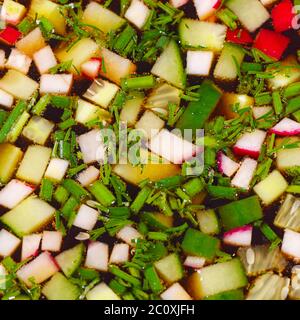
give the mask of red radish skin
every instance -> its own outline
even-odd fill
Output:
[[[228,29],[227,31],[227,35],[226,40],[233,43],[240,44],[245,44],[245,45],[254,43],[253,42],[253,39],[251,35],[248,31],[244,29],[240,29],[232,30]]]
[[[279,136],[294,136],[300,134],[300,123],[297,122],[288,118],[283,118],[279,123],[269,130],[270,133],[273,133]]]
[[[10,26],[8,26],[0,32],[0,40],[9,45],[14,45],[20,37],[21,37],[22,33],[16,29]]]
[[[217,155],[217,163],[219,172],[229,177],[230,177],[238,170],[239,166],[239,164],[228,157],[220,151],[219,151]]]
[[[40,244],[41,240],[41,234],[32,234],[23,237],[22,245],[22,249],[21,260],[23,261],[30,257],[35,257],[38,255],[39,251]]]
[[[277,32],[265,29],[261,29],[258,34],[254,42],[254,48],[258,49],[268,56],[275,59],[276,60],[280,60],[283,54],[287,48],[290,42],[289,38]]]
[[[213,7],[213,8],[217,10],[218,9],[220,8],[222,4],[222,0],[218,0]]]
[[[98,77],[101,68],[102,62],[101,58],[91,58],[91,59],[87,61],[81,65],[81,71],[83,75],[84,76],[92,80],[93,80]]]
[[[246,226],[240,227],[229,231],[225,233],[224,232],[223,239],[224,243],[228,245],[237,246],[251,246],[253,226]]]
[[[239,139],[236,143],[233,148],[233,151],[236,155],[241,156],[245,156],[247,155],[255,159],[259,157],[261,149],[262,146],[266,137],[266,132],[260,130],[256,130],[250,133],[244,133]]]
[[[295,16],[292,0],[283,0],[277,5],[272,9],[271,15],[273,22],[274,30],[277,32],[281,32],[286,31],[290,29],[292,29],[292,23]]]

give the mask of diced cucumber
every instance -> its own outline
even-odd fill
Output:
[[[286,148],[281,148],[283,149],[278,150],[276,154],[276,165],[278,169],[279,170],[291,176],[296,176],[299,174],[300,170],[300,148],[294,148],[290,149]],[[290,143],[294,142],[298,144],[299,140],[296,136],[296,138],[290,138]]]
[[[111,116],[109,112],[100,108],[99,107],[84,100],[80,99],[79,98],[76,111],[75,120],[80,123],[84,125],[88,122],[96,119],[100,121],[110,120]]]
[[[140,92],[130,92],[129,94],[129,98],[127,99],[126,100],[122,108],[120,115],[120,120],[124,122],[127,122],[128,126],[134,126],[137,121],[139,113],[140,113],[144,100],[144,94]]]
[[[257,29],[270,18],[268,11],[262,4],[259,0],[230,0],[226,2],[226,6],[236,14],[240,21],[250,32],[254,32]]]
[[[51,153],[51,149],[43,146],[31,145],[26,151],[16,174],[17,178],[24,180],[28,182],[36,184],[40,184],[50,158]]]
[[[148,225],[153,228],[155,229],[164,230],[172,227],[173,225],[173,217],[169,216],[167,216],[161,213],[156,213],[146,212],[142,214],[141,219],[143,221]]]
[[[184,192],[188,194],[191,198],[195,196],[200,193],[204,189],[205,185],[201,179],[197,178],[193,178],[184,184],[183,187]]]
[[[234,290],[245,287],[248,283],[243,267],[239,259],[235,258],[229,261],[220,263],[205,267],[198,272],[194,273],[189,277],[187,287],[191,295],[196,299],[202,299],[205,297],[215,295],[224,292]]]
[[[114,293],[114,292],[106,283],[102,282],[93,288],[88,292],[86,296],[87,300],[120,300],[120,297]]]
[[[60,273],[58,272],[45,284],[42,290],[42,294],[49,300],[77,300],[80,294],[80,290],[79,289],[76,285],[72,283]]]
[[[173,253],[154,263],[154,265],[159,275],[166,283],[171,284],[180,280],[183,276],[183,269],[179,256],[175,253]]]
[[[213,237],[203,233],[197,230],[189,228],[186,232],[182,242],[181,246],[183,250],[187,255],[203,257],[211,261],[215,256],[220,246],[220,242],[219,239]]]
[[[187,129],[194,129],[194,130],[203,128],[206,122],[209,118],[215,109],[222,95],[221,91],[218,87],[214,85],[214,83],[208,80],[205,80],[198,91],[199,97],[197,101],[190,102],[185,111],[176,124],[176,127],[182,130]]]
[[[254,246],[250,248],[244,247],[243,249],[242,247],[238,249],[237,254],[240,258],[243,264],[246,271],[247,275],[251,276],[255,276],[263,273],[267,271],[271,271],[282,272],[285,268],[287,264],[287,261],[283,255],[278,247],[273,249],[266,245],[257,245],[259,246]]]
[[[279,171],[275,170],[274,171],[270,173],[267,177],[256,185],[255,185],[254,189],[255,193],[259,196],[264,203],[264,204],[268,205],[275,201],[276,200],[284,193],[288,186],[288,184],[284,177],[283,177]]]
[[[47,203],[35,196],[31,196],[23,201],[11,210],[1,216],[0,221],[11,229],[14,233],[20,237],[27,235],[40,230],[43,226],[50,222],[54,217],[55,209]]]
[[[252,284],[247,296],[246,300],[285,300],[288,294],[289,284],[289,279],[278,275],[271,272],[269,272],[255,279],[254,283]],[[287,290],[285,297],[283,294],[283,290],[286,286]]]
[[[226,35],[227,27],[221,24],[196,20],[192,19],[185,18],[180,21],[179,27],[179,35],[181,42],[184,47],[200,48],[204,48],[215,51],[219,51],[222,50]]]
[[[202,232],[209,235],[214,235],[219,233],[220,232],[219,223],[216,213],[214,210],[210,209],[211,210],[203,210],[197,213],[197,217],[199,225],[201,232]]]
[[[177,44],[174,40],[171,40],[162,53],[158,58],[152,68],[151,73],[165,80],[171,84],[181,89],[185,88],[186,84],[186,76],[181,56],[180,50]]]
[[[29,121],[25,128],[24,128],[22,132],[23,136],[24,136],[35,143],[39,144],[44,145],[52,131],[54,127],[54,124],[46,119],[42,117],[37,116],[33,116]]]
[[[81,263],[82,262],[85,248],[83,243],[81,243],[72,248],[62,252],[58,255],[55,258],[58,264],[65,275],[65,276],[69,277],[77,270]]]
[[[235,201],[220,207],[218,209],[221,219],[223,227],[227,230],[229,230],[246,225],[262,218],[263,216],[263,212],[259,200],[257,196],[253,196],[241,200]]]
[[[118,29],[125,23],[125,20],[113,12],[101,5],[95,2],[90,2],[87,6],[83,13],[82,20],[82,22],[88,24],[92,25],[96,27],[105,33]]]
[[[204,300],[244,300],[244,294],[242,289],[235,289],[237,290],[233,290],[224,292],[206,297],[205,296]]]
[[[5,143],[4,144],[0,144],[0,183],[6,184],[11,178],[16,168],[22,157],[23,153],[20,148],[17,147],[11,144]]]
[[[214,77],[221,80],[227,80],[231,81],[236,79],[237,77],[240,66],[244,58],[245,54],[245,52],[241,46],[236,45],[228,43],[226,43],[222,51],[214,71]]]
[[[274,221],[274,225],[280,228],[286,229],[290,229],[296,232],[300,232],[300,199],[297,198],[290,194],[289,193],[286,197],[277,214]]]

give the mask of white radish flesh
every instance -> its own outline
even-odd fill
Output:
[[[45,173],[45,177],[56,182],[60,182],[64,177],[67,171],[69,165],[69,161],[62,159],[56,158],[52,158],[50,161]]]
[[[5,65],[6,68],[10,69],[14,69],[23,73],[23,74],[27,74],[29,70],[32,60],[31,58],[27,56],[23,53],[17,49],[12,49],[7,61]]]
[[[77,181],[84,187],[86,187],[90,185],[94,182],[99,178],[100,172],[97,168],[93,166],[90,166],[84,170],[77,175]]]
[[[0,14],[1,20],[2,20],[9,24],[16,25],[20,22],[26,13],[26,7],[23,5],[15,1],[9,0],[4,0],[4,1],[1,8],[1,16]]]
[[[24,236],[22,240],[22,247],[21,260],[23,261],[30,257],[33,257],[37,255],[39,249],[42,236],[41,234],[33,234],[25,236]]]
[[[16,250],[20,244],[21,242],[21,240],[11,233],[4,229],[3,228],[0,232],[0,256],[4,257],[12,255]]]
[[[212,51],[207,51],[201,50],[203,51],[188,51],[187,54],[187,65],[186,70],[187,74],[191,75],[200,76],[207,76],[209,75],[213,60],[214,55]]]
[[[50,46],[49,45],[45,47],[34,53],[33,58],[35,64],[37,68],[41,75],[42,74],[46,73],[50,70],[49,69],[54,67],[57,65],[57,61],[55,56]]]
[[[284,235],[281,248],[282,252],[288,256],[297,259],[295,260],[299,260],[300,258],[300,233],[287,229],[286,228]]]
[[[117,238],[125,242],[131,246],[134,247],[136,243],[137,239],[142,238],[142,236],[136,229],[131,226],[128,225],[128,226],[123,227],[116,235]]]
[[[184,266],[189,267],[194,269],[198,269],[202,268],[205,264],[206,261],[205,258],[193,256],[187,256],[184,262]]]
[[[217,156],[218,169],[220,173],[221,173],[227,176],[227,177],[231,177],[238,169],[240,166],[239,164],[231,159],[227,156],[221,152],[219,152]]]
[[[0,90],[0,105],[8,109],[11,109],[13,105],[14,101],[14,97],[10,94],[1,89]]]
[[[149,149],[154,153],[166,159],[175,164],[182,164],[185,160],[189,160],[195,155],[203,149],[197,146],[186,140],[163,128],[158,134],[153,137],[149,143]]]
[[[166,290],[160,295],[162,300],[192,300],[192,299],[188,293],[185,290],[179,283],[174,283]]]
[[[42,237],[42,250],[45,251],[49,251],[56,252],[60,251],[62,243],[63,238],[62,237],[62,233],[59,231],[44,231]]]
[[[259,119],[266,115],[267,114],[271,114],[272,109],[273,110],[271,106],[264,106],[260,107],[254,107],[252,108],[253,116],[255,119]]]
[[[248,155],[253,158],[258,158],[263,144],[266,137],[266,132],[257,129],[252,132],[247,132],[242,135],[238,140],[234,146],[233,149],[234,153],[238,155]]]
[[[134,24],[137,28],[142,29],[146,22],[150,14],[150,10],[142,1],[136,0],[132,0],[130,5],[127,10],[124,16],[127,20]]]
[[[40,93],[43,94],[49,93],[54,94],[59,94],[66,95],[70,92],[73,81],[73,75],[71,74],[43,74],[40,79]]]
[[[35,187],[25,183],[16,179],[12,179],[0,192],[0,205],[1,205],[7,208],[11,209],[27,197],[34,191]]]
[[[80,149],[82,153],[84,163],[89,164],[89,163],[98,162],[105,159],[105,147],[102,140],[103,140],[101,136],[100,130],[94,129],[90,131],[77,137],[77,141],[79,145]]]
[[[33,260],[19,269],[17,273],[18,278],[24,282],[27,286],[31,287],[33,284],[31,279],[34,279],[34,282],[37,284],[41,283],[53,276],[59,269],[55,260],[49,252],[43,252],[37,257]]]
[[[82,204],[79,209],[75,218],[73,225],[80,228],[85,230],[89,230],[89,231],[93,229],[97,221],[98,217],[98,211],[84,204]]]
[[[107,244],[100,242],[91,242],[88,246],[86,258],[85,262],[85,266],[89,268],[95,269],[101,271],[107,271],[108,269],[109,248]]]
[[[120,244],[115,244],[113,248],[110,256],[109,263],[114,264],[121,264],[127,262],[129,259],[129,245],[124,243],[118,243]]]
[[[101,65],[101,59],[99,58],[92,58],[82,64],[81,67],[81,73],[85,76],[91,79],[94,79],[98,77],[100,71]]]
[[[188,0],[170,0],[170,3],[173,7],[178,8],[188,3],[190,1]]]
[[[215,13],[221,3],[221,1],[219,0],[193,0],[196,11],[198,16],[200,20],[204,20],[208,18],[213,14]]]
[[[288,118],[284,118],[272,128],[270,130],[271,133],[274,133],[279,136],[291,136],[298,135],[300,132],[300,123],[297,122]]]
[[[224,243],[228,245],[237,246],[251,246],[252,239],[252,235],[253,227],[251,226],[242,226],[244,227],[237,228],[229,231],[224,234],[223,239]]]
[[[257,161],[254,160],[249,158],[245,158],[247,159],[244,159],[240,167],[231,182],[232,185],[239,188],[248,190],[250,186],[250,184],[255,174],[255,173],[257,166]]]
[[[5,66],[5,62],[6,60],[5,55],[5,51],[1,49],[0,50],[0,69],[3,69]]]

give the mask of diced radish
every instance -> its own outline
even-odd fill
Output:
[[[95,269],[101,271],[107,271],[108,269],[109,248],[107,244],[100,242],[91,242],[88,246],[86,258],[85,262],[85,266],[89,268]]]
[[[125,13],[124,17],[129,21],[134,24],[137,28],[142,29],[145,24],[146,23],[151,11],[150,10],[142,1],[136,0],[132,0],[130,5]]]
[[[45,251],[49,251],[56,252],[60,251],[62,243],[62,233],[59,231],[44,231],[42,237],[42,250]]]
[[[252,236],[253,227],[249,225],[245,226],[234,229],[229,231],[224,234],[223,239],[224,243],[228,245],[235,246],[251,246]]]
[[[300,233],[287,229],[286,228],[284,235],[281,248],[282,252],[288,256],[289,256],[298,260],[300,259]]]
[[[271,5],[278,1],[279,0],[260,0],[261,3],[266,7]]]
[[[248,190],[250,186],[250,184],[255,174],[255,173],[257,166],[257,161],[254,160],[249,158],[245,158],[247,159],[244,159],[239,169],[235,175],[231,182],[232,185],[239,188]]]
[[[12,179],[0,192],[0,205],[1,205],[10,209],[11,209],[27,197],[34,191],[35,187],[25,183],[16,179]]]
[[[73,223],[73,225],[82,229],[87,230],[92,230],[94,227],[97,221],[99,215],[97,210],[94,209],[84,204],[82,204],[79,209],[77,213],[76,217]]]
[[[50,46],[49,45],[47,46],[42,48],[33,54],[33,59],[35,64],[37,68],[41,75],[42,74],[46,73],[50,70],[49,69],[57,65],[57,61],[55,56]]]
[[[276,32],[282,32],[288,30],[292,28],[292,23],[295,16],[294,10],[294,6],[291,0],[282,0],[281,2],[272,9],[271,16],[273,21],[273,25]]]
[[[280,60],[284,52],[287,48],[290,42],[289,38],[279,33],[269,30],[265,29],[261,29],[256,37],[255,41],[254,42],[254,48],[258,49],[268,56],[275,59],[276,60]]]
[[[0,290],[2,289],[6,289],[6,277],[8,274],[7,270],[5,269],[3,265],[0,264]]]
[[[23,261],[30,257],[34,257],[37,256],[41,240],[42,236],[41,234],[33,234],[25,236],[24,235],[22,242],[22,249],[21,260]]]
[[[93,166],[89,166],[88,168],[79,173],[76,179],[83,187],[86,187],[90,185],[98,179],[100,174],[99,169]]]
[[[1,8],[1,19],[5,21],[5,22],[9,24],[16,25],[21,21],[26,12],[26,10],[25,6],[17,2],[10,0],[4,0],[4,1]]]
[[[231,159],[223,153],[222,152],[218,152],[217,156],[217,160],[218,168],[219,172],[229,177],[231,177],[238,169],[240,165],[236,162]]]
[[[158,133],[164,126],[165,122],[153,112],[148,110],[144,112],[144,113],[136,124],[134,128],[141,130],[145,136],[146,137],[150,139],[154,137],[154,135]]]
[[[203,50],[199,51],[188,51],[187,54],[187,63],[186,70],[187,74],[192,75],[203,76],[207,76],[209,75],[213,60],[214,54],[212,51],[206,51]]]
[[[4,257],[12,255],[16,250],[20,244],[21,242],[21,240],[11,233],[4,229],[3,228],[0,232],[0,256]]]
[[[170,0],[170,3],[173,7],[178,8],[188,3],[190,1],[188,0]]]
[[[12,49],[7,61],[5,65],[6,68],[10,69],[14,69],[23,73],[26,74],[28,73],[32,60],[31,58],[27,56],[17,49]]]
[[[114,264],[121,264],[127,262],[129,259],[129,245],[124,243],[117,243],[119,244],[115,244],[113,248],[110,256],[109,263]]]
[[[186,160],[190,159],[202,150],[201,146],[197,146],[186,140],[163,128],[157,135],[153,137],[149,143],[149,149],[156,154],[161,156],[166,159],[175,164],[182,164]]]
[[[9,45],[14,45],[21,36],[23,34],[16,29],[12,27],[8,26],[6,26],[5,29],[1,30],[0,35],[0,40]]]
[[[81,66],[81,70],[82,74],[90,79],[94,79],[98,77],[101,67],[101,58],[92,58],[82,64]]]
[[[13,105],[14,101],[14,97],[10,94],[1,89],[0,90],[0,105],[6,108],[11,109]]]
[[[259,119],[265,115],[269,113],[273,110],[271,106],[264,106],[260,107],[253,107],[252,109],[253,115],[255,119]]]
[[[40,79],[40,93],[43,94],[49,93],[54,94],[63,94],[67,95],[71,89],[71,88],[73,81],[73,75],[71,74],[43,74]]]
[[[169,288],[162,293],[161,294],[160,296],[162,300],[192,300],[192,298],[190,296],[181,285],[177,282],[177,283],[172,284]]]
[[[69,161],[63,159],[57,158],[52,158],[50,161],[45,173],[45,177],[49,179],[53,180],[56,182],[60,182],[64,177],[67,171],[69,165]]]
[[[102,141],[100,131],[96,129],[94,129],[90,131],[77,137],[77,141],[79,145],[80,149],[82,153],[84,163],[87,163],[98,162],[104,159],[105,157],[105,147]]]
[[[219,0],[193,0],[196,11],[198,16],[200,20],[204,20],[208,18],[215,13],[221,1]]]
[[[291,136],[298,135],[300,132],[300,123],[297,122],[288,118],[284,118],[272,128],[271,127],[270,132],[275,134],[279,136]]]
[[[266,137],[266,132],[256,129],[254,131],[250,133],[248,132],[244,133],[238,140],[235,145],[234,144],[233,150],[236,155],[249,155],[249,156],[254,158],[258,158],[263,144]]]
[[[195,269],[199,269],[203,267],[204,266],[206,261],[205,258],[201,257],[193,256],[187,256],[184,262],[184,266],[189,267]]]
[[[44,38],[39,27],[37,27],[16,43],[16,47],[21,51],[32,58],[33,54],[42,48],[46,46],[46,43]]]
[[[116,237],[121,240],[134,247],[137,239],[142,238],[142,236],[136,229],[129,225],[124,227],[116,234]]]
[[[237,29],[233,30],[229,29],[227,31],[227,35],[226,40],[237,44],[246,44],[244,45],[251,44],[253,41],[253,39],[250,33],[245,29]]]
[[[49,252],[43,252],[37,257],[33,260],[19,269],[17,273],[18,278],[24,282],[27,286],[31,287],[33,284],[31,279],[34,279],[34,282],[38,284],[43,282],[53,276],[59,269],[55,260]]]
[[[5,66],[5,62],[6,60],[5,55],[5,51],[1,49],[0,50],[0,69],[3,69]]]

